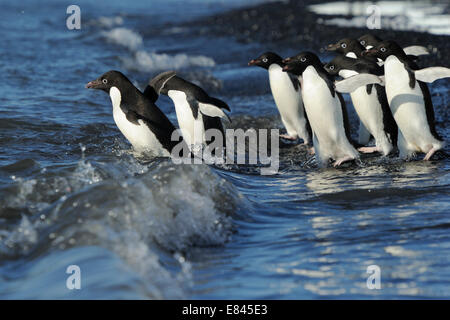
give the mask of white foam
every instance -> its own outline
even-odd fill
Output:
[[[106,17],[102,16],[97,19],[98,24],[99,24],[103,27],[110,28],[116,26],[122,25],[124,21],[123,22],[123,18],[119,16],[113,17]]]
[[[122,59],[125,69],[147,72],[171,69],[179,69],[191,67],[215,67],[215,62],[212,58],[200,55],[198,56],[191,56],[184,54],[169,55],[169,54],[151,52],[147,52],[143,50],[138,50],[130,57],[126,57]]]
[[[124,27],[120,27],[107,31],[102,31],[102,35],[108,42],[126,47],[131,51],[131,56],[123,57],[122,60],[124,67],[129,70],[145,72],[157,71],[171,69],[180,69],[192,67],[215,67],[215,61],[209,57],[201,55],[195,55],[179,54],[171,55],[163,53],[149,52],[142,49],[143,44],[143,40],[142,36],[134,31]]]
[[[142,46],[143,41],[142,36],[135,32],[127,28],[119,27],[121,28],[115,28],[111,30],[107,31],[103,31],[101,34],[105,37],[108,42],[112,43],[126,47],[131,50],[135,50]]]
[[[31,248],[38,240],[38,232],[34,226],[26,216],[22,216],[19,224],[9,232],[3,231],[0,235],[0,254],[11,254],[14,252],[18,252],[27,253]]]

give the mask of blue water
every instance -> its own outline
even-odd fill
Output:
[[[280,149],[280,172],[272,176],[260,176],[257,168],[231,167],[215,168],[204,165],[175,165],[164,159],[142,162],[134,157],[127,142],[113,122],[109,96],[83,88],[85,83],[112,69],[122,70],[141,90],[150,77],[162,71],[174,68],[184,77],[201,85],[212,94],[228,102],[232,109],[233,126],[245,128],[281,128],[281,122],[272,100],[265,71],[246,67],[247,61],[270,47],[260,43],[240,44],[229,38],[196,35],[183,22],[241,5],[240,1],[95,1],[77,1],[82,13],[81,30],[66,30],[67,4],[57,1],[29,1],[1,2],[0,23],[2,38],[0,67],[3,74],[0,95],[0,298],[117,299],[197,299],[450,298],[450,245],[449,160],[403,162],[397,159],[368,158],[345,169],[320,169],[309,161],[304,146],[290,146]],[[450,82],[441,81],[430,86],[435,106],[438,130],[448,142]],[[368,265],[378,265],[381,270],[381,290],[369,290],[366,285]],[[81,290],[68,290],[66,268],[75,264],[81,268]],[[174,108],[169,99],[161,97],[157,104],[176,125]],[[284,56],[306,48],[276,48]],[[356,119],[352,113],[352,128],[356,130]]]

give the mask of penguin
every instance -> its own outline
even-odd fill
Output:
[[[357,39],[363,47],[365,47],[366,50],[372,48],[382,41],[382,39],[372,34],[366,34]]]
[[[366,49],[361,44],[358,40],[349,38],[345,38],[338,41],[337,43],[328,45],[326,49],[329,51],[334,51],[344,55],[344,56],[355,59],[364,59],[369,60],[373,62],[377,62],[378,64],[378,60],[374,57],[363,57],[362,54]]]
[[[385,88],[390,108],[399,128],[398,145],[400,153],[400,157],[407,158],[417,152],[425,153],[424,161],[431,160],[430,159],[436,151],[441,149],[445,146],[445,142],[438,134],[435,127],[435,122],[433,106],[429,90],[425,82],[432,82],[438,79],[446,77],[450,77],[450,69],[442,67],[432,67],[419,70],[418,66],[410,59],[399,45],[393,41],[382,41],[375,47],[365,52],[364,55],[373,56],[384,60]]]
[[[349,124],[344,101],[340,93],[335,90],[333,79],[325,70],[320,60],[314,53],[308,52],[303,52],[295,56],[283,60],[284,65],[283,71],[302,77],[302,95],[304,106],[310,122],[313,133],[313,142],[316,158],[321,166],[325,166],[330,159],[336,160],[332,166],[337,167],[345,162],[359,158],[359,154],[352,144],[349,131]]]
[[[208,129],[215,129],[221,131],[223,139],[222,144],[225,147],[225,135],[221,119],[225,119],[231,122],[230,118],[223,110],[230,111],[229,106],[221,100],[211,97],[200,87],[176,75],[167,79],[167,74],[171,72],[165,72],[151,79],[144,93],[148,97],[153,100],[162,94],[169,96],[175,105],[175,109],[179,125],[184,139],[188,145],[190,150],[195,153],[201,149],[205,144],[209,144],[212,141],[206,141],[206,136],[205,134]]]
[[[368,143],[371,135],[375,140],[375,147],[364,147],[358,148],[358,151],[365,153],[375,152],[379,152],[386,156],[396,147],[398,129],[395,121],[389,108],[384,88],[378,84],[361,87],[350,93],[351,98],[356,112],[360,120],[359,143],[364,145]],[[324,66],[325,70],[330,74],[334,76],[338,75],[344,78],[350,77],[356,74],[365,73],[369,73],[381,76],[383,73],[383,68],[368,60],[354,59],[343,56],[338,56]],[[365,134],[367,129],[369,135]]]
[[[282,122],[287,132],[287,135],[280,135],[281,138],[292,140],[302,139],[305,146],[311,142],[311,128],[304,109],[302,98],[300,83],[299,79],[283,71],[284,65],[280,56],[272,52],[266,52],[257,58],[252,60],[247,64],[250,66],[258,66],[267,70],[269,75],[269,82],[273,98],[280,114]]]
[[[366,34],[357,39],[365,49],[368,50],[376,46],[381,42],[382,42],[382,39],[372,34]],[[412,46],[404,47],[403,50],[406,54],[412,56],[410,57],[414,59],[421,55],[428,55],[429,53],[425,46],[420,46],[414,45]]]
[[[172,141],[171,137],[174,130],[177,130],[170,121],[158,107],[135,87],[125,75],[118,71],[113,70],[105,73],[96,79],[87,83],[85,87],[89,89],[95,89],[104,91],[110,95],[113,109],[113,118],[118,128],[131,144],[136,152],[144,153],[148,153],[155,156],[169,157],[172,150],[180,141]],[[174,77],[172,73],[169,77]]]

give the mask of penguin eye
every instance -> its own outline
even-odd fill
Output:
[[[103,84],[107,84],[108,80],[105,78],[102,80]]]
[[[361,45],[365,45],[365,41],[363,39],[361,42],[360,40]]]
[[[334,65],[332,65],[330,66],[329,67],[330,70],[334,70]]]
[[[306,61],[306,57],[304,57],[300,58],[301,63],[302,62],[305,62]]]
[[[342,43],[341,46],[341,47],[345,49],[347,47],[346,43]]]
[[[385,49],[387,48],[384,47],[380,48],[381,53],[382,52],[385,52],[387,50]]]
[[[266,62],[267,64],[268,60],[267,58],[263,58],[262,60],[265,64]]]

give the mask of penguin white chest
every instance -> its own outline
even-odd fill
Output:
[[[375,138],[377,140],[383,133],[383,115],[381,103],[379,102],[375,86],[374,88],[373,86],[370,94],[367,93],[366,86],[361,86],[350,94],[355,110],[364,126]],[[344,78],[347,78],[359,74],[358,72],[351,70],[341,70],[338,74]]]
[[[299,107],[302,104],[301,93],[299,89],[297,92],[290,78],[288,73],[282,71],[282,68],[276,64],[272,64],[269,68],[269,80],[272,93],[273,97],[282,117],[288,118],[289,116],[293,116],[297,114]]]
[[[175,90],[169,90],[168,95],[172,100],[174,104],[179,126],[182,132],[183,137],[190,148],[193,145],[200,145],[204,143],[205,137],[203,119],[202,115],[199,110],[197,119],[194,118],[193,113],[188,101],[185,93],[181,91]]]
[[[121,102],[121,92],[115,87],[110,88],[110,95],[113,107],[113,117],[117,126],[122,133],[133,146],[136,151],[141,152],[150,152],[156,156],[168,156],[169,152],[165,149],[163,147],[154,134],[140,118],[138,121],[139,125],[133,123],[127,120],[125,113],[122,110],[120,106]]]
[[[312,128],[319,140],[325,141],[329,140],[331,142],[336,140],[340,133],[338,129],[342,126],[343,120],[339,99],[336,95],[333,97],[325,81],[320,76],[312,66],[308,66],[303,73],[303,85],[302,94],[305,108]]]
[[[427,152],[431,144],[435,143],[436,139],[431,134],[426,114],[424,99],[423,94],[418,82],[416,80],[414,88],[409,87],[410,77],[403,63],[396,57],[392,55],[385,60],[386,93],[392,113],[401,133],[407,144],[406,148],[417,151]]]
[[[273,64],[268,68],[270,86],[273,97],[282,119],[282,121],[289,135],[294,136],[298,135],[305,140],[309,139],[306,128],[306,120],[304,116],[304,111],[300,87],[296,90],[292,81],[288,73],[282,71],[282,67],[277,64]]]
[[[303,84],[302,93],[304,105],[314,134],[314,145],[317,155],[321,162],[326,162],[328,158],[332,158],[336,160],[344,157],[357,158],[358,154],[346,137],[343,118],[341,103],[336,93],[333,97],[325,80],[321,77],[313,66],[308,66],[303,73]]]

